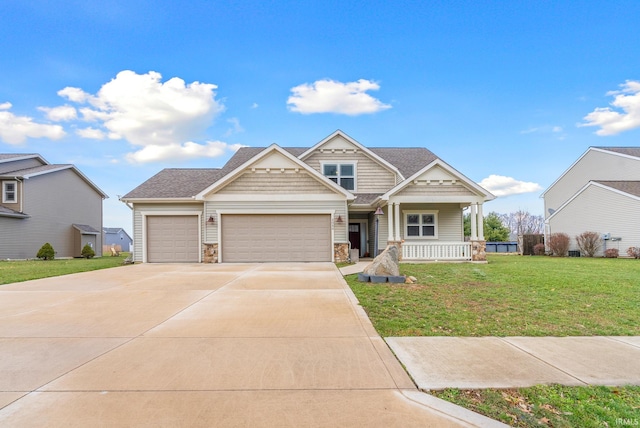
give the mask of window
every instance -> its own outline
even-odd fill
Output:
[[[437,212],[410,212],[405,214],[405,233],[407,238],[437,238]]]
[[[3,181],[2,198],[2,203],[17,203],[17,181]]]
[[[330,179],[342,187],[347,190],[355,190],[355,165],[352,163],[335,163],[331,164],[323,164],[323,175]]]

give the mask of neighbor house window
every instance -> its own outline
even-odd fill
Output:
[[[355,190],[355,165],[352,163],[335,163],[331,164],[323,164],[323,175],[330,179],[342,187],[347,190]]]
[[[3,181],[2,198],[2,203],[17,203],[17,181]]]
[[[410,212],[405,214],[405,238],[437,238],[437,212]]]

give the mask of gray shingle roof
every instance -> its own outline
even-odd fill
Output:
[[[73,168],[73,165],[67,164],[49,164],[47,165],[43,165],[36,167],[27,168],[4,172],[1,176],[24,177],[29,176],[35,174],[41,173],[45,173],[49,171],[58,170],[68,168]]]
[[[0,207],[0,216],[7,217],[27,218],[29,215],[14,210],[7,207],[1,206]]]
[[[221,178],[225,175],[221,169],[185,168],[169,168],[161,171],[121,198],[126,199],[149,198],[190,198],[197,194]]]
[[[39,155],[31,153],[30,154],[18,153],[0,153],[0,162],[14,160],[14,159],[29,158],[39,157]]]
[[[379,193],[355,193],[356,199],[354,200],[354,204],[357,205],[369,205],[373,202],[380,196],[383,194]]]
[[[83,233],[88,234],[100,234],[100,232],[91,226],[90,225],[76,224],[72,224],[72,226]]]
[[[599,180],[594,182],[596,182],[605,186],[627,193],[636,196],[640,197],[640,181],[601,181]]]
[[[241,147],[221,169],[188,169],[172,168],[163,170],[121,198],[123,199],[154,198],[189,198],[194,196],[237,168],[263,151],[267,147]],[[433,161],[439,158],[426,148],[368,148],[375,154],[397,168],[406,179]],[[297,158],[309,149],[304,147],[283,147],[281,148]],[[360,194],[355,203],[362,204],[366,200],[374,200],[378,195],[368,196]]]
[[[593,147],[599,149],[618,153],[626,155],[640,158],[640,147]]]

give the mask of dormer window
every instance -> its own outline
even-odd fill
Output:
[[[345,189],[351,191],[355,190],[355,163],[332,163],[323,165],[323,175],[338,184]]]
[[[2,203],[17,203],[17,181],[4,181],[2,191]]]

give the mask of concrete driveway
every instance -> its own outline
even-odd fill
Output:
[[[367,318],[335,266],[329,263],[307,264],[250,264],[208,265],[144,264],[0,286],[0,426],[29,426],[337,426],[493,426],[496,422],[419,392]]]

